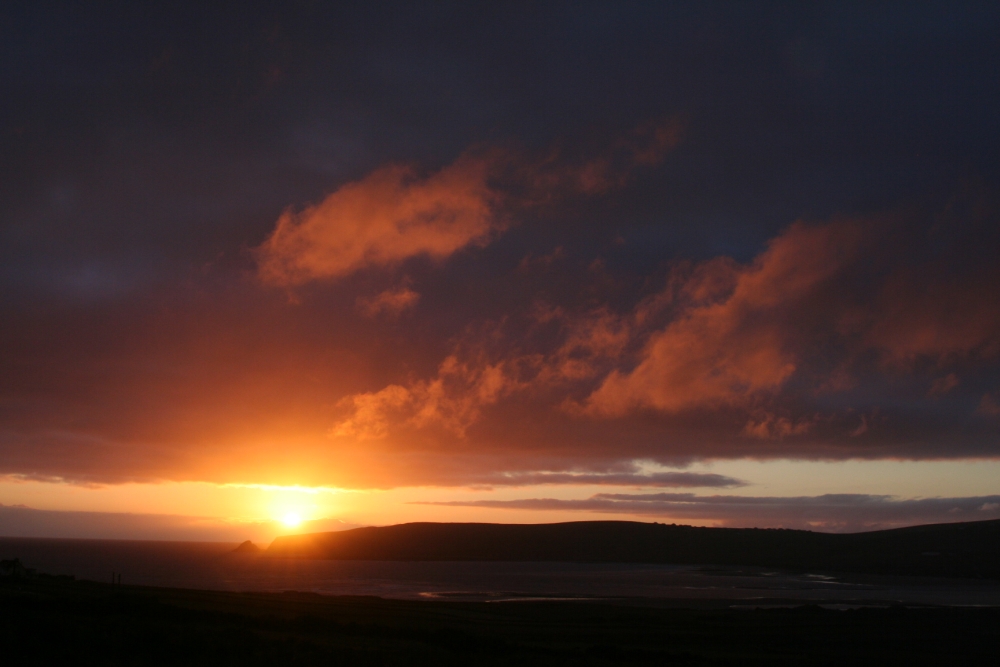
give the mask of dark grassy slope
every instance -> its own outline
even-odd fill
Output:
[[[993,609],[868,609],[833,611],[810,607],[753,611],[632,608],[602,604],[546,602],[505,604],[407,601],[322,596],[302,593],[270,594],[158,589],[39,579],[16,582],[0,579],[0,665],[23,665],[259,665],[442,665],[593,666],[618,665],[907,665],[995,665],[1000,611]]]
[[[266,555],[351,560],[459,560],[633,562],[741,565],[897,574],[1000,578],[1000,521],[931,525],[855,534],[833,534],[786,530],[703,528],[633,522],[608,521],[549,524],[469,524],[419,523],[280,537],[269,546]]]

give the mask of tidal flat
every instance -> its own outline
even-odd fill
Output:
[[[44,576],[0,582],[0,636],[6,665],[90,664],[168,665],[678,665],[994,665],[1000,612],[996,607],[919,607],[896,605],[837,610],[812,605],[738,608],[716,604],[713,608],[656,607],[588,601],[528,600],[502,603],[430,600],[402,600],[360,596],[327,596],[304,592],[255,593],[130,586]]]

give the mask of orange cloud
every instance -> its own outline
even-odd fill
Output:
[[[474,424],[476,441],[506,446],[510,438],[531,437],[530,427],[505,423],[505,419],[531,413],[534,424],[551,424],[547,438],[557,438],[561,428],[577,443],[591,436],[575,428],[605,429],[597,422],[649,413],[627,424],[644,440],[659,428],[711,428],[717,442],[702,444],[705,450],[721,447],[733,452],[755,439],[755,453],[814,449],[834,453],[866,433],[865,443],[884,437],[888,416],[869,423],[879,406],[850,398],[857,388],[896,372],[900,388],[909,384],[931,397],[959,390],[958,375],[941,366],[959,354],[988,354],[1000,331],[987,316],[971,323],[918,316],[927,287],[899,266],[909,266],[895,234],[904,228],[893,219],[837,220],[824,224],[794,223],[753,260],[743,265],[728,257],[674,265],[666,286],[621,314],[604,305],[574,314],[564,307],[535,304],[525,313],[528,322],[503,321],[480,329],[489,333],[467,334],[430,379],[413,380],[343,399],[350,413],[333,428],[336,435],[401,442],[418,437],[442,445],[452,436],[463,439]],[[921,352],[936,362],[928,367],[887,368],[903,349],[913,349],[904,335],[899,341],[878,336],[903,312],[923,334]],[[988,308],[997,283],[956,280],[973,298],[957,301],[971,314]],[[906,282],[906,300],[889,309],[883,304],[886,291]],[[839,393],[834,411],[818,404]],[[978,413],[988,415],[992,403],[985,400]],[[631,454],[652,456],[643,444]]]
[[[359,297],[356,301],[358,309],[367,317],[374,317],[380,315],[397,316],[404,311],[415,306],[419,300],[420,294],[412,290],[404,285],[394,289],[386,290],[373,297]]]
[[[399,427],[420,428],[437,427],[463,439],[469,427],[479,421],[485,409],[516,393],[566,388],[577,382],[600,376],[622,353],[631,338],[627,322],[602,308],[567,321],[562,344],[550,354],[509,353],[501,358],[492,359],[481,346],[474,343],[459,346],[441,363],[434,379],[412,381],[405,386],[393,384],[375,392],[365,392],[346,397],[340,405],[349,409],[350,414],[331,429],[331,436],[367,440],[384,438]],[[535,315],[541,320],[568,319],[563,312],[543,309]]]
[[[179,287],[132,302],[110,302],[90,313],[17,310],[18,326],[0,330],[10,360],[0,378],[9,397],[5,427],[0,434],[0,471],[90,481],[193,479],[349,486],[484,482],[495,472],[610,470],[624,461],[647,460],[673,465],[701,457],[911,457],[996,456],[996,344],[1000,337],[995,311],[1000,289],[987,257],[971,263],[964,240],[949,257],[913,233],[913,220],[899,217],[791,225],[748,263],[726,257],[669,265],[663,285],[644,295],[634,294],[634,282],[603,289],[611,270],[589,272],[575,256],[517,263],[525,254],[497,253],[504,267],[442,296],[428,280],[408,328],[358,317],[356,313],[385,316],[412,306],[419,296],[405,281],[361,301],[353,290],[373,284],[364,276],[340,283],[312,307],[290,307],[282,294],[244,283],[202,291]],[[467,268],[453,263],[447,282],[464,281]],[[576,277],[551,289],[553,271]]]
[[[618,359],[624,352],[632,337],[632,332],[627,319],[619,317],[605,308],[600,308],[567,322],[563,343],[544,359],[536,359],[534,364],[537,369],[536,383],[551,384],[589,379],[597,375],[608,362]]]
[[[496,208],[500,196],[487,185],[488,163],[482,159],[464,155],[447,167],[425,178],[419,178],[411,168],[396,165],[381,168],[359,181],[344,185],[319,204],[297,212],[285,211],[269,237],[257,250],[260,279],[266,283],[281,286],[299,285],[312,280],[338,278],[368,266],[389,266],[419,255],[440,260],[469,245],[484,244],[502,225],[497,221]]]
[[[809,226],[798,223],[770,243],[768,249],[751,264],[737,269],[730,261],[714,261],[701,265],[679,291],[689,302],[665,328],[652,334],[635,368],[629,371],[614,370],[585,402],[585,411],[595,415],[617,416],[642,407],[668,412],[739,403],[758,393],[777,390],[794,374],[800,356],[795,346],[796,322],[803,304],[842,270],[860,252],[864,230],[858,223],[840,222],[822,226]]]
[[[983,357],[996,357],[1000,352],[1000,309],[997,305],[1000,289],[1000,270],[994,267],[942,279],[942,271],[933,266],[921,266],[916,269],[900,270],[880,289],[875,307],[869,310],[864,341],[870,346],[883,350],[889,363],[908,364],[921,358],[941,359],[973,353]]]
[[[388,434],[392,425],[403,424],[417,428],[438,426],[458,437],[464,437],[466,430],[477,421],[483,408],[496,402],[516,389],[520,383],[512,376],[504,362],[493,364],[469,364],[452,355],[443,361],[434,380],[413,382],[409,386],[391,385],[379,391],[357,394],[344,399],[341,405],[351,409],[351,415],[335,425],[330,432],[331,436],[365,440],[381,438]]]
[[[777,417],[769,412],[761,417],[749,420],[743,429],[743,434],[758,439],[779,439],[790,436],[807,434],[813,426],[813,422],[807,419],[802,419],[795,422],[785,417]]]
[[[317,280],[341,278],[363,268],[391,266],[418,255],[441,260],[468,246],[484,245],[505,227],[497,210],[505,196],[488,182],[492,176],[507,181],[523,205],[553,200],[567,189],[594,195],[625,184],[635,167],[656,165],[680,140],[681,124],[674,118],[642,125],[625,138],[617,140],[604,157],[574,162],[554,151],[543,160],[531,160],[516,152],[493,149],[467,153],[442,170],[421,179],[412,168],[395,164],[380,168],[359,181],[345,184],[318,204],[296,212],[290,209],[281,215],[269,237],[256,250],[259,278],[266,284],[289,287]]]

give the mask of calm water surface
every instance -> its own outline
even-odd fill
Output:
[[[1000,583],[964,580],[930,579],[781,571],[773,569],[678,565],[566,563],[338,561],[272,558],[265,556],[232,554],[236,544],[0,538],[0,558],[19,557],[26,566],[51,574],[71,574],[82,580],[110,581],[112,572],[120,573],[123,584],[233,591],[300,591],[331,595],[366,595],[403,599],[450,599],[507,602],[535,599],[605,600],[638,604],[677,604],[688,600],[708,605],[755,606],[814,603],[835,607],[894,604],[975,605],[1000,606]]]

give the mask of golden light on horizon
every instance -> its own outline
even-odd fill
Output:
[[[298,528],[303,524],[316,520],[321,517],[333,515],[338,511],[335,503],[331,502],[334,494],[339,494],[343,490],[326,487],[286,486],[259,484],[243,484],[239,487],[256,491],[268,516],[277,524],[286,529]]]

